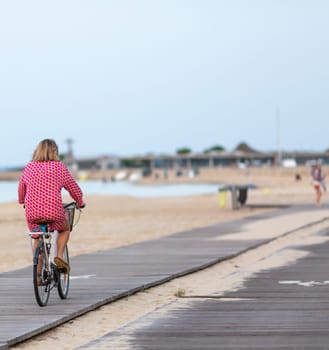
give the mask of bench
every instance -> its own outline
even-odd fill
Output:
[[[248,186],[249,185],[226,185],[224,186],[219,188],[218,191],[221,192],[231,191],[232,205],[232,209],[235,210],[239,208],[245,204],[247,200]]]

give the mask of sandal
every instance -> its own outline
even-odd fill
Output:
[[[56,257],[55,256],[54,261],[56,265],[59,270],[63,270],[65,274],[66,273],[70,273],[70,267],[68,263],[61,258],[60,257]]]

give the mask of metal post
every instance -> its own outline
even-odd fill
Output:
[[[232,186],[231,189],[232,205],[232,209],[238,209],[237,193],[237,189],[236,186]]]

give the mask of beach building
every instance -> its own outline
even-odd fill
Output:
[[[79,170],[84,170],[103,169],[105,168],[110,169],[117,169],[121,167],[121,161],[120,157],[108,155],[110,156],[90,157],[76,159],[76,161],[78,165]]]
[[[157,169],[196,169],[210,167],[238,167],[243,168],[251,166],[262,167],[278,166],[278,151],[273,151],[265,152],[254,149],[245,143],[241,143],[231,152],[226,151],[203,153],[171,154],[152,154],[129,156],[121,157],[112,155],[108,156],[95,157],[76,159],[79,170],[105,169],[104,168],[110,169],[129,168],[148,169],[152,170]],[[320,160],[324,164],[329,164],[329,152],[282,151],[280,155],[281,162],[281,166],[286,164],[307,165]]]

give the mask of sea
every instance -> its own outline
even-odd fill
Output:
[[[174,184],[142,185],[129,181],[103,182],[101,181],[88,180],[79,182],[79,184],[83,192],[87,195],[92,194],[99,195],[130,196],[140,198],[163,197],[185,196],[205,194],[217,193],[221,185],[201,183],[194,183]],[[17,194],[18,182],[14,181],[0,181],[0,202],[8,202],[17,200]],[[66,190],[63,190],[62,195],[66,194]]]

